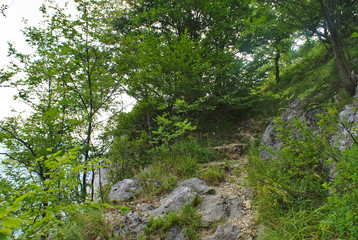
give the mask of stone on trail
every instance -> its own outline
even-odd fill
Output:
[[[135,195],[136,191],[138,191],[140,189],[140,185],[141,185],[139,181],[131,179],[125,179],[116,183],[112,188],[109,194],[109,200],[112,201],[125,201],[129,199],[133,196]]]
[[[238,240],[239,238],[238,236],[240,232],[240,228],[231,224],[232,223],[225,223],[227,224],[220,225],[212,236],[210,236],[203,239],[206,240]]]
[[[149,215],[156,217],[157,216],[163,216],[169,211],[179,211],[186,203],[190,203],[199,193],[203,194],[210,193],[214,191],[212,187],[208,187],[203,180],[196,178],[191,178],[179,183],[177,187],[167,196],[163,199],[161,205],[156,209],[150,212]]]

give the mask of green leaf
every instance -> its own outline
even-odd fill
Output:
[[[0,240],[12,240],[12,238],[8,236],[4,233],[1,232],[2,229],[0,229]]]
[[[14,229],[20,226],[20,223],[24,220],[13,218],[5,218],[4,220],[3,218],[3,222],[2,224],[4,228],[7,228]]]

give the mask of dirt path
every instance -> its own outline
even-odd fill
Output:
[[[247,170],[248,160],[246,152],[247,146],[255,141],[251,134],[246,134],[241,131],[240,136],[229,142],[234,142],[213,148],[220,153],[220,160],[200,165],[203,170],[214,165],[222,167],[225,171],[225,179],[217,186],[213,186],[215,195],[209,194],[209,198],[215,198],[214,205],[204,205],[204,199],[199,211],[204,218],[207,209],[211,210],[219,208],[219,212],[215,212],[214,217],[218,215],[218,222],[210,221],[206,229],[199,234],[199,239],[231,239],[250,240],[257,239],[257,211],[252,207],[253,197],[253,191],[247,183]],[[114,232],[119,232],[121,228],[126,228],[132,234],[134,232],[139,233],[148,219],[148,209],[154,209],[158,208],[163,199],[159,197],[153,197],[147,198],[142,196],[131,201],[126,204],[131,209],[129,214],[124,214],[117,211],[108,212],[106,215],[106,220],[114,226],[120,226],[114,228]],[[233,226],[233,231],[230,230],[222,234],[217,234],[218,227],[226,225]],[[185,238],[174,238],[167,239],[183,239]],[[207,199],[206,195],[202,197]],[[182,236],[179,233],[178,237]]]
[[[227,175],[225,180],[220,185],[215,187],[216,192],[223,195],[232,196],[236,196],[241,199],[242,216],[236,218],[232,218],[227,221],[240,228],[240,233],[237,239],[249,240],[257,238],[257,228],[256,223],[257,215],[257,211],[254,210],[252,206],[253,198],[253,192],[246,182],[247,182],[247,170],[246,170],[248,162],[247,156],[243,152],[238,146],[242,144],[228,144],[220,147],[219,151],[227,152],[226,161],[222,162],[212,162],[206,165],[218,165],[222,167],[227,170]],[[203,232],[202,236],[203,238],[213,233],[211,232]]]

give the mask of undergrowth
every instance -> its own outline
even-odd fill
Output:
[[[251,183],[257,190],[257,201],[259,213],[259,221],[263,223],[265,227],[261,237],[263,239],[356,239],[358,235],[358,201],[358,146],[356,136],[356,129],[338,117],[338,111],[333,108],[329,108],[326,114],[319,115],[318,127],[315,131],[299,120],[292,120],[288,123],[277,120],[275,122],[277,134],[281,144],[279,149],[272,149],[265,147],[252,147],[250,154],[250,161],[249,178]],[[345,128],[348,132],[354,145],[340,152],[337,146],[332,141],[332,137],[337,131],[338,123]],[[265,151],[269,154],[269,158],[264,160],[259,156]]]
[[[200,164],[212,161],[217,157],[216,153],[209,149],[208,144],[210,143],[201,141],[195,138],[187,138],[173,144],[171,147],[163,146],[150,150],[148,154],[151,158],[151,165],[139,171],[137,175],[138,180],[142,182],[143,185],[142,192],[145,196],[149,196],[162,195],[168,193],[173,190],[179,180],[182,180],[198,176]]]
[[[102,213],[104,209],[100,208],[89,207],[85,209],[81,209],[70,216],[70,217],[66,223],[66,228],[63,228],[62,239],[73,240],[80,240],[111,239],[112,235],[113,226],[111,226],[106,222],[104,217]]]
[[[178,214],[174,211],[169,212],[163,217],[150,217],[149,222],[144,229],[144,235],[139,239],[151,239],[158,238],[163,239],[166,235],[169,229],[173,227],[178,227],[185,236],[187,240],[188,239],[192,240],[199,239],[198,235],[199,231],[202,227],[201,220],[201,216],[198,211],[197,207],[201,200],[197,197],[190,203],[185,204]]]
[[[221,166],[213,165],[215,166],[210,166],[207,168],[203,169],[200,173],[200,178],[206,181],[208,184],[213,185],[219,185],[224,179],[224,170]]]

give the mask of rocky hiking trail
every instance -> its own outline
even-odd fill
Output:
[[[241,144],[233,143],[217,147],[218,150],[226,153],[228,161],[220,162],[213,162],[209,165],[221,165],[229,169],[226,179],[218,186],[214,186],[215,191],[220,198],[236,203],[239,210],[239,214],[226,216],[227,219],[226,226],[232,225],[233,230],[236,230],[237,236],[233,235],[232,238],[225,238],[225,235],[213,234],[218,238],[210,238],[212,231],[207,232],[203,232],[202,237],[204,238],[209,237],[208,239],[241,239],[246,240],[255,239],[257,236],[256,222],[257,216],[257,212],[252,208],[253,196],[253,191],[246,184],[247,173],[246,169],[248,162],[248,160],[245,152],[246,144]],[[235,206],[231,206],[231,208],[226,208],[229,212],[235,210]],[[211,210],[215,211],[215,205]],[[216,231],[221,229],[219,227]],[[203,215],[205,217],[205,211]]]
[[[200,165],[204,170],[209,167],[215,165],[222,167],[225,171],[225,178],[218,186],[213,186],[207,185],[204,181],[197,178],[188,179],[179,183],[175,189],[168,195],[162,198],[156,197],[144,198],[146,197],[131,198],[141,186],[139,181],[132,179],[122,180],[113,186],[110,195],[110,200],[115,201],[126,201],[124,205],[130,208],[129,212],[125,214],[113,209],[105,214],[106,221],[113,227],[114,236],[118,236],[122,239],[142,239],[140,237],[143,232],[144,227],[148,222],[149,216],[155,217],[159,216],[163,217],[169,210],[178,211],[187,203],[191,201],[198,196],[200,200],[199,211],[202,221],[203,229],[199,235],[199,239],[212,240],[247,240],[256,239],[257,235],[257,223],[256,225],[257,213],[252,207],[253,197],[253,191],[248,186],[246,182],[248,161],[246,152],[248,145],[256,141],[255,135],[242,130],[235,138],[235,142],[227,143],[213,149],[219,151],[223,157],[217,161]],[[165,237],[152,238],[155,239],[172,239],[180,240],[189,239],[185,234],[185,230],[178,226],[173,226],[168,231]]]

